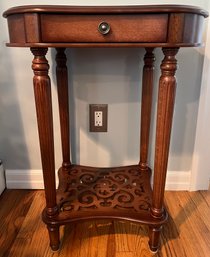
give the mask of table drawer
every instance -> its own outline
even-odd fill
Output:
[[[41,34],[42,42],[166,42],[167,33],[168,15],[166,14],[152,14],[130,15],[82,15],[77,15],[41,14]],[[106,35],[99,31],[99,25],[103,22],[107,23],[110,28],[109,32]]]

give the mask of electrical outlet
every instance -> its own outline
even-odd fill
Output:
[[[107,123],[108,105],[106,104],[90,104],[89,107],[89,116],[90,132],[107,132]]]
[[[100,126],[99,127],[103,126],[103,112],[101,111],[95,111],[94,114],[94,123],[95,121],[94,125],[96,126]]]

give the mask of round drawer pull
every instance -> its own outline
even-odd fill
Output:
[[[109,33],[110,29],[110,25],[106,22],[102,22],[98,25],[98,29],[101,34],[105,35]]]

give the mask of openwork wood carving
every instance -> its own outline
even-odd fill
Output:
[[[206,11],[196,7],[173,5],[156,5],[150,6],[81,7],[71,6],[26,6],[11,8],[2,14],[8,21],[10,42],[6,45],[16,47],[30,47],[34,57],[32,67],[34,74],[34,88],[40,144],[46,200],[46,205],[42,217],[48,228],[51,250],[58,250],[60,245],[59,227],[75,221],[100,218],[105,218],[130,220],[149,225],[149,248],[154,252],[158,250],[162,225],[167,221],[167,213],[164,208],[163,203],[172,120],[176,85],[175,72],[177,67],[176,56],[179,47],[189,47],[202,45],[201,35],[204,18],[209,15]],[[71,164],[69,111],[67,59],[64,50],[69,47],[146,47],[143,72],[140,149],[140,161],[138,165],[114,168],[94,168]],[[49,47],[57,48],[56,61],[56,73],[58,89],[59,111],[61,127],[62,155],[63,159],[62,166],[59,171],[59,187],[56,192],[55,179],[55,172],[53,126],[53,118],[50,79],[48,75],[49,66],[45,56]],[[154,65],[154,55],[152,50],[157,47],[163,47],[164,58],[161,65],[161,75],[159,85],[157,116],[153,192],[150,185],[150,177],[151,171],[148,167],[149,131],[151,114]],[[98,32],[98,25],[105,21],[110,27],[110,32],[106,34]]]
[[[146,171],[142,171],[138,165],[119,168],[93,168],[75,165],[67,172],[60,169],[59,173],[61,183],[58,190],[59,197],[58,201],[61,211],[84,211],[92,209],[95,211],[106,211],[123,210],[136,212],[141,211],[149,211],[151,204],[151,191],[149,183],[150,172]]]

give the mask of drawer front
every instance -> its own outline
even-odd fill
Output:
[[[166,14],[123,15],[77,15],[41,14],[41,26],[42,30],[41,32],[42,42],[111,42],[166,42],[167,33],[168,15]],[[103,22],[111,28],[107,34],[102,34],[99,30],[99,25]]]

